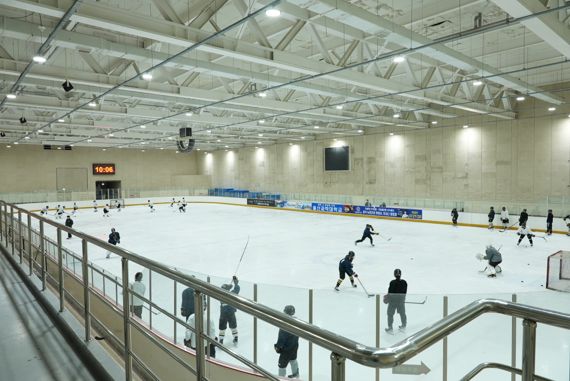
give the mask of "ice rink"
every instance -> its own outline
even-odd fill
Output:
[[[517,293],[518,301],[569,312],[568,295],[544,290],[547,256],[559,250],[570,248],[570,238],[555,234],[545,240],[537,237],[532,248],[526,240],[518,247],[516,232],[434,224],[318,214],[206,203],[190,203],[185,214],[167,205],[156,205],[154,214],[146,206],[128,207],[119,213],[113,209],[109,218],[102,218],[102,210],[83,209],[74,217],[76,229],[105,240],[113,226],[121,235],[121,246],[133,252],[187,272],[210,275],[212,284],[227,283],[235,271],[249,236],[249,243],[238,273],[243,296],[253,299],[253,283],[258,283],[258,301],[281,310],[285,304],[295,304],[298,318],[308,321],[308,289],[314,289],[313,323],[368,345],[375,346],[377,336],[382,347],[393,345],[443,317],[443,295],[449,295],[449,314],[478,298],[493,297],[511,300],[513,293]],[[497,361],[510,364],[511,317],[490,315],[479,319],[449,338],[449,379],[457,379],[483,361]],[[400,268],[408,284],[408,301],[423,301],[427,297],[427,303],[406,305],[409,321],[406,333],[386,334],[385,305],[380,305],[380,326],[376,325],[376,298],[367,298],[361,287],[352,290],[347,279],[338,293],[332,290],[338,277],[338,262],[350,250],[357,252],[353,267],[370,293],[386,293],[394,268]],[[549,327],[539,327],[538,374],[560,381],[568,376],[568,365],[553,369],[554,360],[539,360],[559,356],[562,362],[569,360],[569,332]],[[426,363],[431,369],[428,376],[393,375],[391,370],[380,370],[383,380],[411,380],[442,379],[441,343],[413,358],[412,364]],[[278,330],[258,321],[258,363],[268,369],[276,369],[277,358],[272,348]],[[478,272],[486,266],[475,258],[490,242],[503,252],[503,273],[493,280]],[[172,284],[162,284],[160,275],[153,274],[153,300],[169,310],[178,311],[182,286],[175,292]],[[253,355],[252,319],[238,312],[240,343],[234,350],[251,359]],[[159,314],[150,314],[146,308],[142,318],[164,334],[180,343],[185,329],[180,325],[174,335],[172,321]],[[330,370],[329,353],[314,346],[313,373],[315,381],[328,379]],[[105,259],[105,252],[89,246],[89,259],[114,275],[121,275],[121,264],[117,257]],[[374,370],[347,362],[348,380],[375,380]],[[355,248],[354,241],[360,238],[366,223],[371,223],[385,239],[375,235],[375,247],[364,241]],[[302,379],[306,375],[308,364],[308,344],[301,340],[299,358]],[[485,371],[477,380],[510,380],[510,375],[496,371]],[[64,242],[66,247],[81,254],[81,242],[74,238]],[[219,303],[214,302],[211,311],[213,321],[217,325]],[[55,238],[54,229],[46,226],[46,233]],[[234,363],[224,353],[217,358]],[[131,275],[138,270],[136,265],[130,265]],[[231,333],[227,330],[227,341],[231,341]],[[396,314],[395,327],[401,322]],[[520,323],[517,338],[521,340]],[[148,282],[147,270],[144,281]]]
[[[409,285],[408,293],[427,294],[449,294],[535,291],[544,290],[547,256],[559,250],[570,249],[570,238],[557,234],[544,239],[536,237],[532,248],[526,238],[520,246],[516,245],[518,237],[515,232],[443,225],[307,213],[216,204],[190,204],[185,215],[166,205],[155,205],[156,212],[151,214],[148,207],[128,207],[119,213],[112,209],[110,218],[102,218],[101,207],[96,214],[90,209],[80,210],[75,218],[75,229],[106,240],[111,228],[115,228],[121,233],[121,246],[133,252],[174,267],[222,277],[232,277],[249,236],[249,243],[238,274],[241,279],[253,282],[318,289],[332,289],[338,276],[338,263],[350,249],[356,252],[354,267],[368,291],[376,293],[386,292],[394,268],[400,268]],[[500,248],[503,255],[503,273],[496,279],[489,279],[477,272],[486,266],[475,258],[477,253],[483,253],[489,242]],[[355,247],[354,241],[360,238],[366,223],[371,223],[380,234],[390,242],[376,235],[374,248],[366,241]],[[101,266],[119,275],[120,262],[104,259],[104,252],[94,251],[89,256]],[[70,240],[64,244],[76,252],[80,252],[80,241]],[[362,292],[349,289],[345,282],[343,292]]]

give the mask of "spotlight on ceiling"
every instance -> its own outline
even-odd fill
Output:
[[[97,102],[96,101],[92,101],[88,103],[88,106],[91,107],[95,107],[97,106]]]
[[[38,55],[37,55],[32,58],[35,63],[41,64],[45,63],[47,59],[45,57]]]
[[[401,114],[400,113],[396,113],[392,115],[394,116],[392,117],[396,118],[400,118]]]
[[[64,123],[65,121],[65,120],[61,118],[59,119],[58,120],[59,123]]]
[[[279,9],[274,8],[270,8],[266,10],[265,14],[269,17],[279,17],[281,13]]]
[[[516,100],[519,101],[524,101],[525,99],[525,97],[523,96],[520,96],[516,97]]]
[[[479,80],[475,80],[472,82],[473,86],[479,86],[483,84],[483,82]]]
[[[147,72],[145,73],[143,73],[141,77],[142,77],[143,80],[150,81],[153,79],[153,75],[151,73]]]
[[[19,118],[20,123],[23,124],[27,123],[27,122],[26,118],[22,116],[23,117]]]
[[[62,84],[62,88],[63,88],[65,92],[69,92],[73,90],[74,88],[74,86],[67,80]]]
[[[397,56],[393,58],[393,62],[396,63],[400,63],[405,61],[405,57],[403,56]]]
[[[6,98],[11,99],[16,99],[17,95],[16,97],[16,94],[14,94],[10,93],[6,95]]]

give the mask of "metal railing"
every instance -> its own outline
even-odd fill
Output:
[[[442,340],[483,314],[495,313],[523,319],[522,370],[496,363],[481,364],[462,379],[469,380],[486,368],[492,367],[521,375],[523,381],[548,380],[535,374],[536,327],[538,323],[570,330],[570,315],[550,310],[494,299],[481,299],[462,308],[393,346],[381,348],[365,345],[303,321],[243,297],[228,292],[207,282],[168,267],[161,263],[148,259],[84,233],[76,231],[56,222],[32,213],[15,205],[0,201],[0,240],[23,265],[24,251],[28,255],[30,276],[34,265],[38,268],[44,291],[48,280],[46,242],[55,245],[57,254],[59,298],[61,312],[65,308],[64,299],[66,295],[63,283],[63,253],[74,255],[62,247],[61,232],[67,232],[82,240],[82,256],[74,258],[81,263],[81,277],[83,284],[83,312],[85,320],[85,341],[91,340],[91,326],[89,268],[88,243],[113,253],[121,257],[122,278],[120,282],[123,295],[120,306],[117,292],[116,302],[122,313],[124,336],[122,340],[126,381],[133,378],[133,360],[151,375],[153,370],[145,368],[145,363],[132,352],[130,331],[136,321],[131,315],[129,299],[134,295],[182,326],[195,332],[198,343],[206,342],[215,346],[268,379],[279,379],[255,363],[223,346],[205,333],[203,329],[204,309],[202,309],[203,295],[231,305],[241,311],[273,326],[283,329],[331,352],[331,381],[345,381],[346,359],[373,368],[392,368],[403,363]],[[143,296],[132,291],[128,282],[129,266],[132,262],[194,290],[196,326],[191,326]],[[196,369],[184,364],[201,381],[207,379],[205,373],[205,361],[208,356],[201,345],[196,345]],[[45,235],[45,224],[57,229],[57,242],[50,241]],[[40,260],[38,265],[32,257],[32,240],[38,245]],[[164,352],[179,362],[184,361],[165,348]],[[39,232],[32,229],[32,220],[39,224]],[[22,215],[27,216],[27,225],[23,223]]]

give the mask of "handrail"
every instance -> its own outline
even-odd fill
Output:
[[[497,313],[522,319],[533,324],[541,323],[570,330],[570,315],[558,312],[496,299],[483,299],[473,302],[415,334],[392,346],[383,348],[370,347],[288,315],[238,295],[231,293],[211,284],[168,267],[156,261],[143,257],[94,237],[38,215],[34,215],[39,221],[62,230],[120,256],[125,260],[137,263],[195,290],[198,293],[203,293],[247,313],[272,325],[283,329],[320,346],[340,356],[366,366],[377,368],[390,368],[401,364],[485,313]],[[15,215],[14,210],[29,214],[30,212],[15,205],[0,201],[0,204],[9,205]],[[528,334],[534,340],[534,331]],[[534,357],[533,365],[532,374],[534,371]]]
[[[522,374],[522,370],[513,367],[498,363],[490,362],[486,362],[478,365],[466,375],[459,380],[462,381],[468,381],[472,379],[481,372],[486,369],[497,369],[502,370],[521,376]],[[540,375],[534,375],[534,381],[553,381],[553,380],[539,376]]]

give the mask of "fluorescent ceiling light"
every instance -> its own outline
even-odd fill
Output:
[[[396,63],[400,63],[405,61],[406,60],[404,56],[397,56],[393,58],[393,62]]]
[[[151,81],[153,79],[153,75],[150,73],[147,72],[142,74],[142,79],[147,81]]]
[[[281,13],[279,9],[274,8],[270,8],[266,10],[265,14],[269,17],[279,17]]]
[[[476,80],[472,82],[473,86],[479,86],[483,84],[483,82],[479,80]]]
[[[58,122],[63,123],[66,121],[63,119],[58,119]]]
[[[392,115],[394,116],[392,117],[396,118],[400,118],[401,114],[400,113],[396,113]]]
[[[42,64],[46,62],[46,58],[42,56],[37,55],[32,58],[34,62],[39,63],[37,64]]]
[[[343,105],[336,105],[335,108],[339,110],[342,110],[343,109]]]
[[[519,96],[515,99],[518,101],[524,101],[525,99],[525,97],[523,96]]]
[[[15,99],[17,98],[16,94],[15,94],[9,93],[11,94],[8,94],[5,96],[9,99]]]
[[[554,107],[550,107],[549,106],[548,111],[554,111],[557,109]]]

